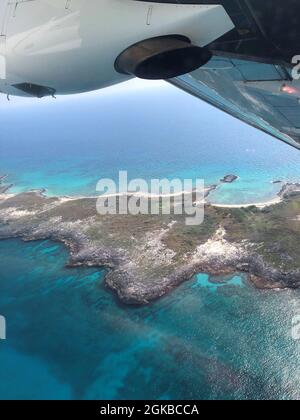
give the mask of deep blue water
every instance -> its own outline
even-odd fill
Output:
[[[151,398],[155,399],[270,398],[299,398],[300,373],[299,368],[300,344],[291,339],[291,321],[298,308],[299,292],[266,293],[257,291],[242,277],[209,279],[204,273],[184,284],[168,296],[148,307],[131,308],[118,305],[114,297],[104,286],[103,273],[90,268],[70,269],[64,267],[69,254],[63,246],[47,241],[25,244],[16,240],[0,241],[0,313],[7,318],[7,341],[0,342],[0,398],[24,398],[28,399],[47,398],[112,399]]]
[[[0,172],[9,173],[9,181],[15,183],[14,192],[29,188],[47,188],[49,194],[70,195],[95,195],[96,183],[101,178],[117,178],[119,170],[129,170],[129,178],[202,178],[208,184],[217,182],[227,174],[232,173],[241,176],[238,181],[230,185],[223,185],[213,196],[213,201],[225,203],[244,203],[263,201],[274,197],[281,186],[271,184],[275,180],[300,180],[300,153],[261,132],[249,127],[167,84],[160,87],[147,88],[142,85],[137,88],[98,92],[92,95],[36,103],[26,102],[20,104],[13,102],[0,104]]]

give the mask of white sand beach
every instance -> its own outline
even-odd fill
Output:
[[[229,204],[224,204],[208,203],[214,207],[221,208],[248,208],[254,206],[262,209],[279,203],[282,202],[282,198],[278,196],[274,198],[273,199],[266,202],[262,202],[248,203],[231,205]]]

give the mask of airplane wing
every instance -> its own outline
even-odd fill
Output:
[[[249,124],[264,131],[293,146],[300,150],[300,26],[298,22],[300,15],[300,0],[220,0],[216,1],[208,0],[180,0],[176,3],[185,4],[221,4],[229,15],[236,28],[207,47],[213,52],[213,58],[208,64],[189,74],[173,79],[171,83]],[[159,0],[160,3],[174,3],[169,0]]]
[[[300,82],[292,80],[290,68],[283,65],[268,64],[229,57],[215,55],[209,64],[194,72],[172,80],[173,84],[186,91],[249,124],[264,131],[289,144],[300,149]]]

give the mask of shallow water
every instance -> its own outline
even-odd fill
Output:
[[[292,317],[300,311],[298,291],[274,292],[262,292],[255,289],[240,275],[224,278],[210,278],[204,273],[185,283],[166,297],[147,307],[133,308],[120,305],[104,285],[104,272],[89,268],[70,269],[64,268],[69,255],[63,246],[49,241],[26,243],[16,240],[0,241],[0,313],[7,318],[7,341],[0,341],[0,398],[109,399],[145,398],[149,399],[278,398],[299,398],[300,372],[299,365],[300,343],[291,339]]]

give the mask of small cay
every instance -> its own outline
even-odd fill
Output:
[[[70,249],[70,259],[68,266],[72,267],[84,265],[107,268],[106,283],[127,304],[146,304],[168,293],[177,286],[199,272],[206,272],[213,275],[243,272],[247,274],[250,281],[259,288],[300,288],[300,184],[285,184],[279,194],[281,202],[262,209],[253,206],[248,208],[217,208],[209,204],[205,205],[205,220],[201,226],[186,226],[184,216],[174,215],[152,216],[148,215],[130,216],[102,216],[96,213],[96,198],[71,198],[65,199],[45,196],[42,191],[32,191],[15,195],[2,194],[0,198],[0,239],[13,238],[20,238],[26,241],[45,239],[63,242]]]
[[[232,183],[238,179],[238,176],[234,175],[226,175],[223,179],[219,180],[223,183]]]

